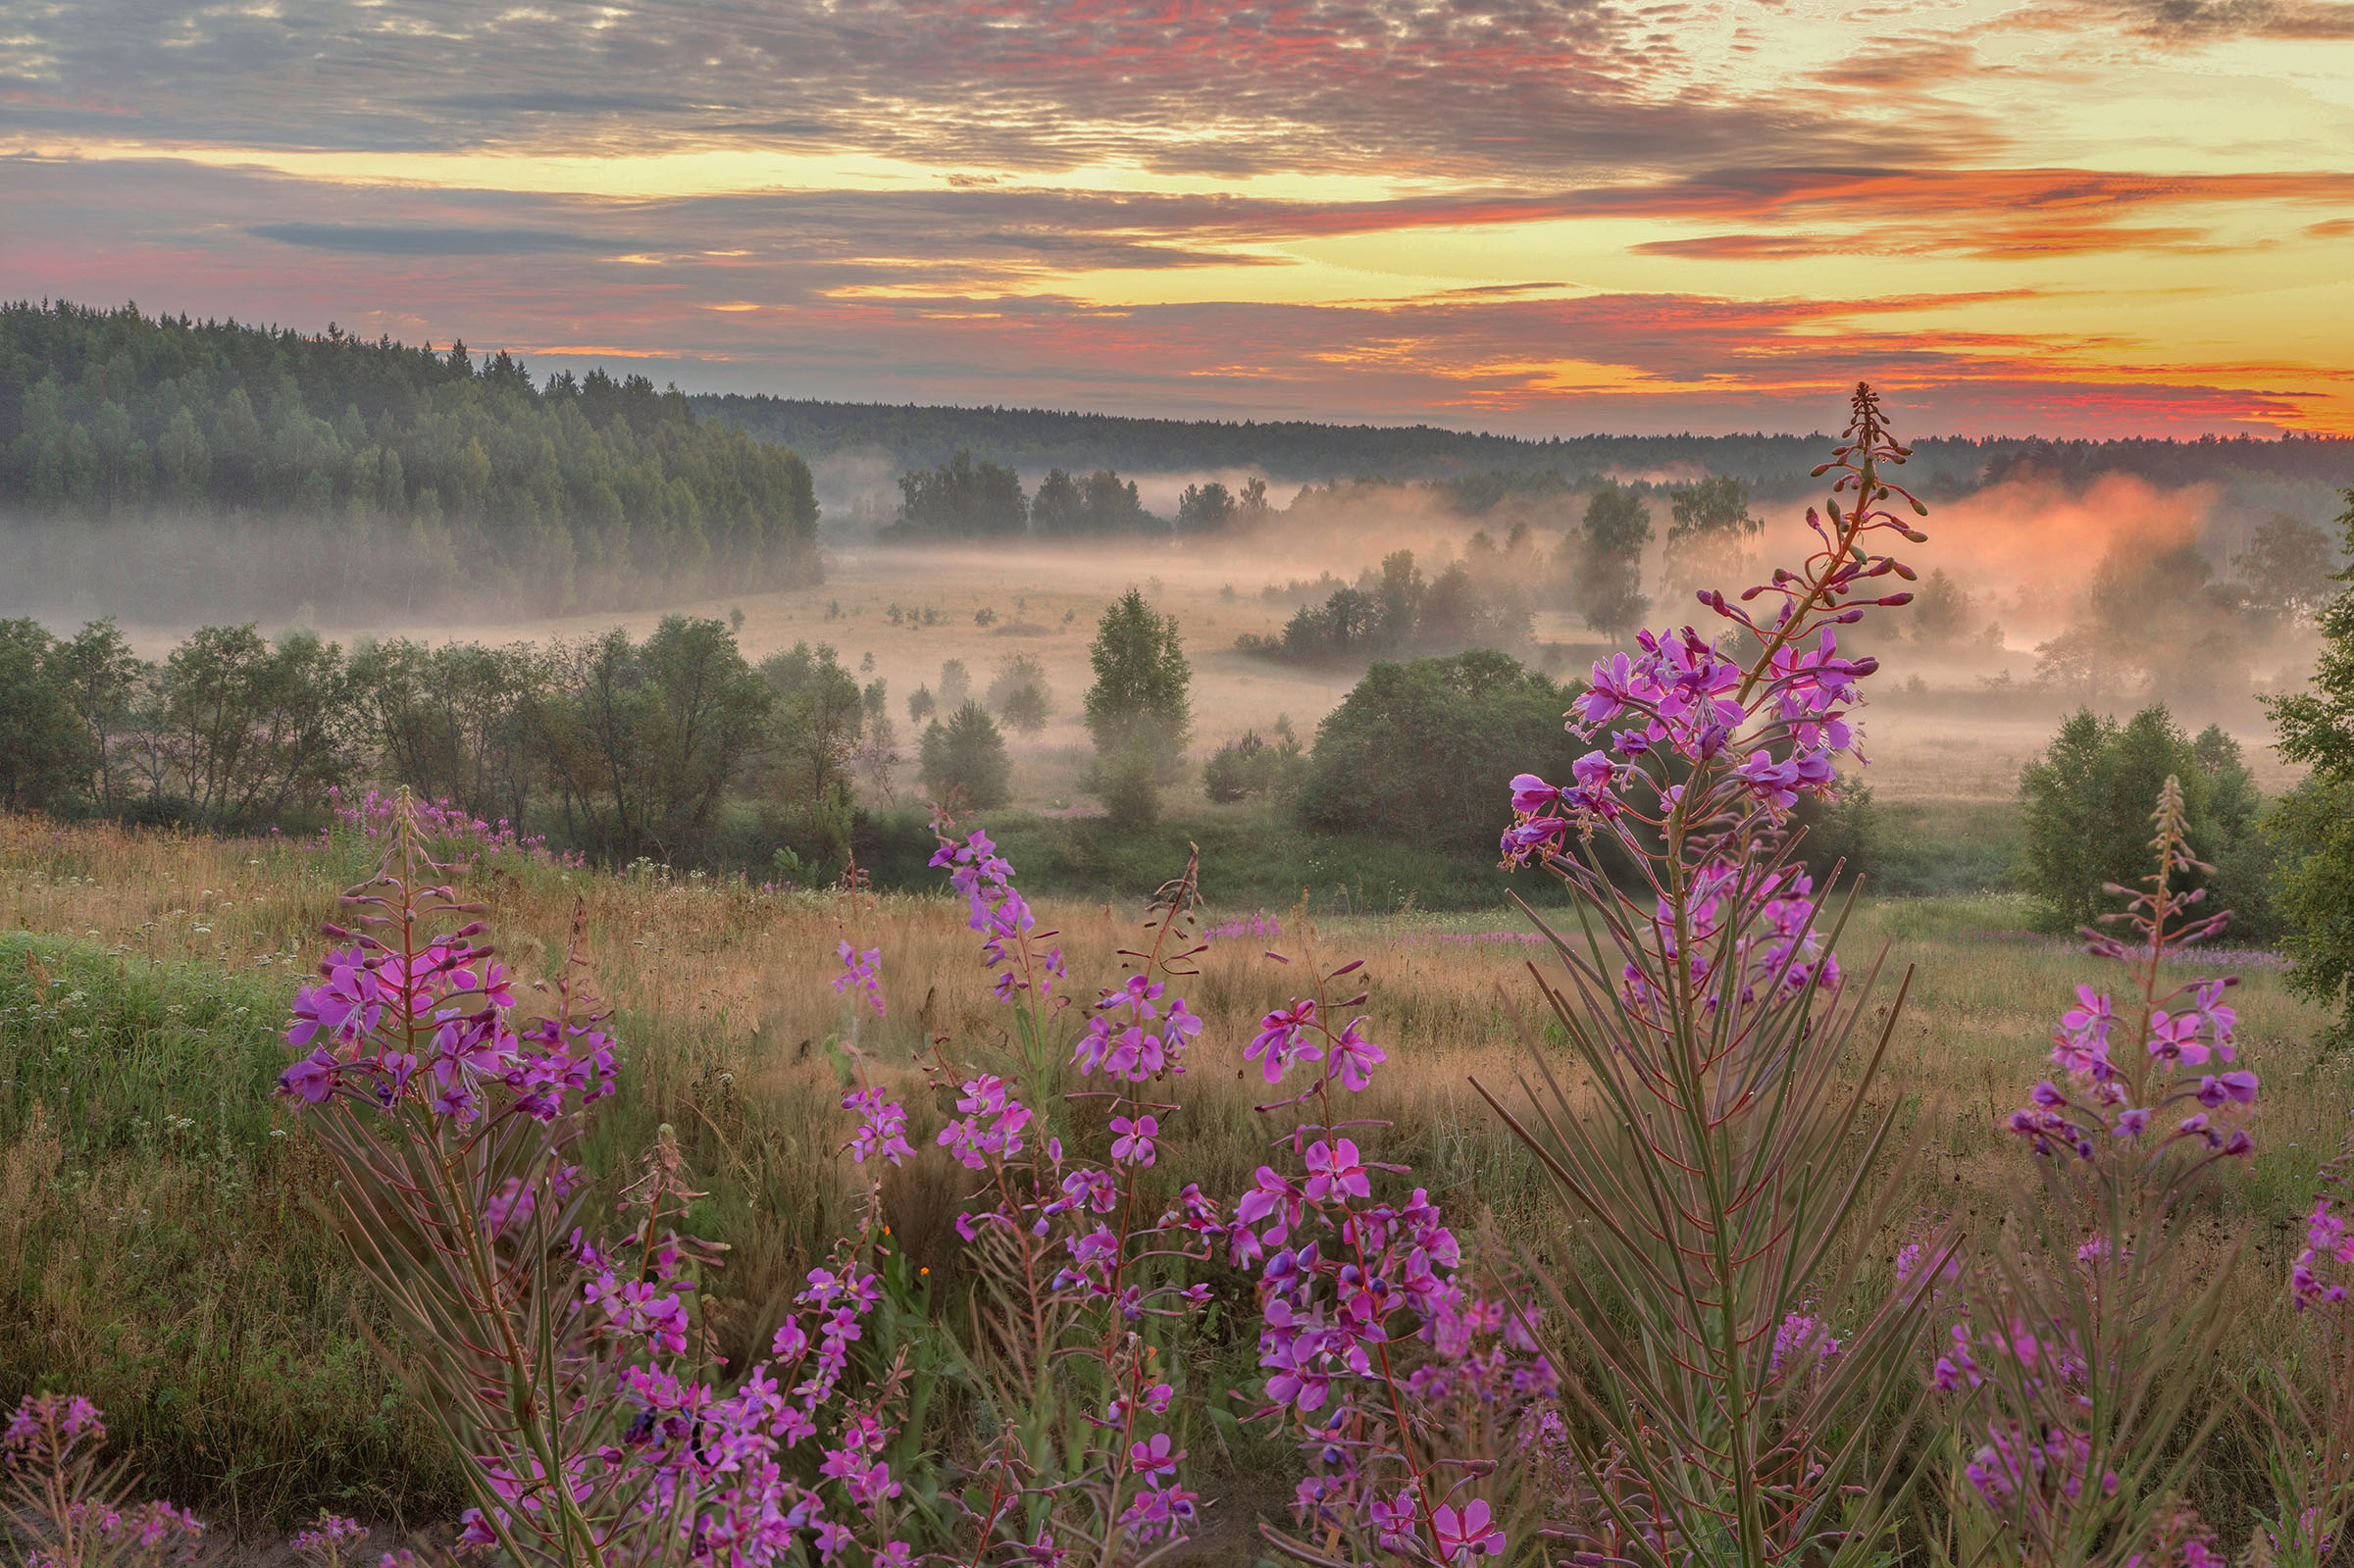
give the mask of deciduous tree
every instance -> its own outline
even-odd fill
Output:
[[[1139,744],[1153,756],[1159,776],[1172,779],[1191,735],[1190,665],[1185,656],[1175,620],[1151,609],[1139,589],[1131,588],[1104,612],[1090,653],[1096,681],[1085,698],[1085,715],[1100,760]]]

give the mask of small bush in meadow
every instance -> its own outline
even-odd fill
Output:
[[[989,810],[1004,805],[1011,797],[1011,764],[1000,733],[985,709],[969,699],[943,720],[935,719],[925,730],[919,752],[919,782],[938,799],[954,803],[960,810]]]

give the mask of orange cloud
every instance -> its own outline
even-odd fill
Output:
[[[2354,177],[2334,158],[2331,38],[2354,35],[2354,5],[2317,0],[2046,0],[1965,39],[1918,7],[1868,6],[1827,33],[1784,7],[1624,6],[1606,0],[765,0],[758,6],[614,7],[592,27],[556,11],[387,1],[363,6],[181,8],[150,28],[125,28],[104,2],[43,10],[0,76],[26,154],[1,160],[12,287],[315,325],[333,319],[515,345],[561,364],[622,357],[693,385],[843,397],[1054,404],[1263,417],[1472,418],[1523,430],[1788,428],[1862,374],[1910,401],[1913,429],[2085,430],[2354,427],[2354,294],[2320,247],[2354,233]]]

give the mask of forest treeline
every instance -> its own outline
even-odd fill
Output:
[[[645,858],[692,866],[710,858],[734,805],[753,806],[752,835],[842,848],[850,831],[856,773],[885,774],[899,760],[880,680],[863,686],[828,647],[799,646],[747,662],[729,623],[672,615],[640,641],[620,629],[569,642],[505,644],[364,640],[349,651],[301,630],[268,640],[252,625],[203,627],[156,662],[141,660],[110,620],[61,638],[30,620],[0,621],[0,807],[245,833],[317,827],[336,792],[402,786],[511,835],[534,835],[607,864]]]
[[[934,468],[963,450],[1034,475],[1055,467],[1076,475],[1105,469],[1137,474],[1254,472],[1287,485],[1355,478],[1458,481],[1469,492],[1517,485],[1584,487],[1600,478],[1704,473],[1739,479],[1754,494],[1775,499],[1810,493],[1824,439],[1820,434],[1638,435],[1594,434],[1539,439],[1413,426],[1336,425],[1303,421],[1187,421],[1032,409],[842,403],[758,395],[691,396],[695,410],[818,460],[850,455],[880,457],[895,471]],[[2038,437],[1924,437],[1915,442],[1907,473],[1924,495],[1950,498],[2026,471],[2048,472],[2075,484],[2116,472],[2171,486],[2198,482],[2332,491],[2354,481],[2354,438],[2300,437],[2073,440]]]
[[[1174,518],[1161,517],[1143,506],[1138,484],[1108,468],[1075,475],[1060,468],[1049,469],[1032,495],[1016,469],[959,450],[931,469],[910,469],[899,478],[900,504],[880,537],[896,543],[948,538],[1004,539],[1028,535],[1044,538],[1120,534],[1196,535],[1256,526],[1276,516],[1263,480],[1254,478],[1233,491],[1217,481],[1188,485],[1179,497]]]
[[[204,627],[155,661],[141,660],[112,621],[59,636],[30,619],[0,621],[0,808],[230,833],[311,832],[367,792],[405,786],[503,842],[533,841],[611,866],[642,859],[820,882],[836,877],[854,848],[863,866],[894,861],[894,834],[923,839],[921,801],[991,812],[1011,803],[1011,762],[1000,727],[1034,731],[1054,702],[1036,661],[1014,657],[979,691],[958,660],[904,703],[918,729],[903,753],[883,680],[864,683],[828,646],[803,644],[748,661],[728,622],[672,615],[640,641],[621,630],[555,644],[363,640],[348,650],[300,630],[266,639],[252,625]],[[1381,664],[1304,747],[1285,725],[1269,743],[1244,736],[1194,764],[1191,672],[1174,624],[1132,589],[1102,615],[1083,713],[1098,753],[1085,782],[1120,832],[1156,822],[1162,790],[1197,776],[1213,802],[1260,798],[1314,832],[1400,832],[1473,866],[1492,862],[1496,796],[1517,767],[1566,768],[1579,748],[1559,718],[1576,691],[1493,651]],[[898,775],[911,762],[916,793],[902,797]]]
[[[19,567],[1,591],[16,609],[66,582],[126,613],[287,616],[304,603],[349,615],[525,607],[538,611],[610,607],[712,590],[813,581],[818,508],[808,467],[794,452],[695,414],[686,397],[640,377],[553,375],[538,382],[512,357],[323,333],[20,301],[0,307],[0,501]]]

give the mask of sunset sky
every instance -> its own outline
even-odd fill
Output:
[[[1886,384],[1913,432],[2354,431],[2354,3],[2295,0],[1580,3],[1576,0],[727,0],[723,3],[502,4],[497,0],[0,0],[0,291],[517,350],[537,371],[622,361],[691,389],[1215,417],[1417,421],[1526,433],[1821,429],[1859,375]]]

